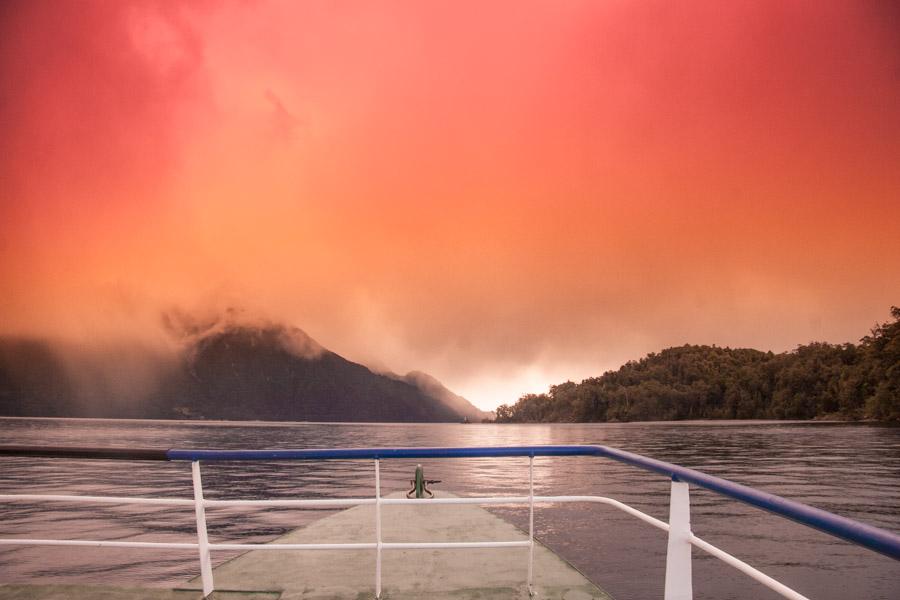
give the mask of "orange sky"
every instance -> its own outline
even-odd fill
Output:
[[[322,344],[350,358],[400,371],[424,369],[485,409],[567,379],[580,380],[662,347],[690,342],[784,350],[812,340],[855,341],[900,301],[900,14],[894,1],[805,2],[362,2],[76,2],[25,0],[0,4],[0,333],[52,335],[87,340],[136,335],[159,342],[162,309],[208,310],[234,305],[302,327]]]

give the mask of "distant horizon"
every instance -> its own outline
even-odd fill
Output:
[[[484,405],[430,373],[418,369],[402,372],[394,371],[384,365],[372,365],[357,361],[352,357],[324,345],[320,348],[326,351],[334,352],[342,357],[362,365],[377,374],[395,375],[401,377],[417,372],[433,377],[452,392],[461,396],[483,411],[492,412],[499,406],[505,404],[512,404],[525,395],[546,393],[551,386],[569,382],[577,383],[587,379],[599,377],[608,372],[614,372],[631,362],[639,361],[649,356],[674,348],[689,346],[705,346],[729,349],[747,349],[779,354],[792,352],[798,348],[809,344],[824,343],[833,345],[856,344],[869,333],[870,329],[878,324],[890,321],[887,319],[880,319],[855,340],[850,341],[832,342],[821,340],[812,340],[797,343],[784,350],[769,350],[765,349],[723,345],[714,343],[696,343],[686,342],[649,351],[639,356],[630,358],[617,365],[596,371],[581,377],[571,377],[551,381],[539,389],[520,391],[513,396],[500,400],[492,399],[490,404]],[[44,341],[51,344],[62,340],[44,337],[23,335],[4,335],[0,334],[0,340],[4,337],[26,340],[30,339]],[[264,320],[253,320],[254,326],[269,326],[302,329],[302,327],[285,323],[275,323]],[[140,342],[139,338],[108,341],[114,349],[116,345]],[[96,419],[91,417],[8,417],[12,418],[79,418]],[[330,421],[277,421],[297,423],[333,423]],[[170,350],[178,346],[179,342],[173,338],[168,340],[173,344],[165,350]],[[246,327],[247,323],[236,321],[229,326]],[[237,420],[233,421],[222,420],[221,422],[245,423],[254,421]],[[67,344],[74,344],[77,350],[77,342],[69,340]],[[312,342],[318,346],[318,341],[310,336]],[[159,419],[135,419],[153,421]],[[351,420],[345,423],[359,423]],[[168,422],[172,419],[161,419]],[[193,421],[187,418],[186,422]],[[217,421],[213,419],[206,422]]]
[[[253,427],[278,427],[286,424],[291,425],[377,426],[382,425],[423,426],[439,427],[455,424],[447,422],[403,422],[391,421],[377,422],[355,421],[280,421],[246,420],[188,419],[148,419],[126,418],[6,416],[0,415],[0,419],[9,420],[43,420],[64,421],[125,422],[138,423],[142,422],[167,424],[178,423],[216,426]],[[597,425],[628,426],[655,425],[667,426],[688,425],[695,423],[703,423],[704,425],[739,426],[756,423],[762,424],[807,425],[833,425],[850,424],[857,425],[867,421],[816,420],[804,419],[692,419],[694,420],[661,421],[633,421],[586,423],[551,423],[555,426],[574,426]],[[502,425],[533,426],[544,426],[548,423],[502,423]],[[471,422],[466,425],[494,425],[494,422],[482,423]]]

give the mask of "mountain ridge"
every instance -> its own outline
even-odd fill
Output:
[[[106,351],[64,347],[37,338],[0,338],[0,416],[23,416],[256,420],[273,421],[454,422],[487,416],[432,377],[399,377],[377,373],[321,346],[299,328],[270,323],[253,324],[225,321],[185,329],[175,353],[168,355],[150,349],[123,345]]]

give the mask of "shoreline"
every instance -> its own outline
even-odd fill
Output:
[[[19,421],[64,421],[101,423],[172,424],[232,427],[267,427],[324,425],[343,426],[436,426],[463,424],[455,422],[401,422],[341,421],[283,421],[249,420],[195,419],[160,419],[140,418],[9,416],[0,415],[0,420]],[[619,426],[642,425],[751,425],[755,424],[764,425],[788,424],[793,425],[807,424],[814,425],[867,425],[900,426],[900,422],[868,419],[857,420],[817,417],[810,419],[710,419],[672,420],[580,422],[560,421],[520,422],[490,422],[466,423],[465,426],[522,425],[614,425]]]

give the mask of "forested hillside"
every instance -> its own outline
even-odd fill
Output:
[[[857,344],[810,343],[790,352],[777,354],[755,350],[688,345],[667,349],[578,384],[568,382],[551,387],[548,393],[524,395],[513,406],[503,405],[497,409],[497,422],[584,422],[707,419],[799,419],[828,418],[900,421],[900,307],[891,307],[892,322],[877,325]]]

